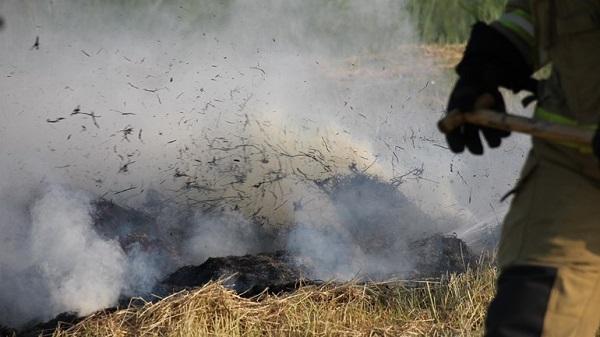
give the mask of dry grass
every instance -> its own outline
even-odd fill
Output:
[[[155,303],[109,313],[96,313],[77,325],[55,332],[55,337],[96,336],[221,336],[225,337],[246,336],[480,336],[486,307],[492,296],[496,270],[492,267],[484,267],[479,270],[451,276],[446,281],[427,281],[410,284],[399,282],[363,285],[349,283],[340,285],[306,286],[291,294],[277,296],[264,294],[254,299],[245,299],[228,290],[218,283],[210,284],[193,291],[178,293]]]
[[[462,58],[465,46],[464,44],[405,44],[396,47],[394,50],[381,53],[367,53],[345,58],[340,62],[328,64],[323,61],[324,77],[338,81],[371,79],[376,80],[406,78],[430,79],[441,75],[452,74],[452,70]]]
[[[421,48],[425,55],[433,59],[435,64],[445,69],[454,68],[462,58],[465,47],[465,44],[425,44],[421,46]]]

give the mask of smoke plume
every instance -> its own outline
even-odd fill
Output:
[[[118,298],[125,280],[127,258],[116,242],[103,239],[93,230],[90,212],[90,195],[80,191],[72,191],[60,186],[50,186],[40,191],[37,198],[33,200],[30,207],[21,208],[3,202],[1,229],[3,239],[0,272],[3,276],[0,282],[0,307],[3,323],[21,322],[24,318],[35,319],[46,319],[55,314],[66,311],[76,311],[82,314],[88,314],[102,307],[112,306]]]

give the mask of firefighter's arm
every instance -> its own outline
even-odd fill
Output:
[[[491,26],[507,38],[519,51],[528,64],[534,69],[539,68],[539,59],[537,55],[535,32],[533,21],[531,4],[531,0],[509,0],[501,17],[492,23]]]
[[[518,7],[521,1],[511,1],[507,7],[506,13],[497,21],[490,25],[480,22],[474,25],[462,59],[455,69],[459,78],[450,96],[447,108],[447,112],[467,112],[472,111],[482,96],[492,97],[492,104],[485,107],[500,112],[505,112],[504,102],[498,88],[503,87],[518,92],[522,90],[535,91],[538,84],[531,77],[533,70],[533,56],[528,52],[527,35],[519,36],[520,33],[532,33],[533,28],[525,23],[529,22],[516,17],[515,11],[526,16],[525,7]],[[491,148],[498,147],[501,143],[502,138],[507,137],[509,133],[487,128],[482,128],[467,123],[446,135],[448,145],[453,152],[461,152],[466,148],[473,154],[483,154],[483,148],[480,136],[481,132]],[[515,22],[522,26],[516,26]]]

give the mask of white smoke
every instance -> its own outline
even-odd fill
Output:
[[[355,172],[351,175],[336,178],[323,188],[328,197],[325,202],[330,206],[329,215],[301,209],[295,212],[298,225],[293,228],[288,238],[288,247],[303,259],[309,261],[298,261],[313,266],[311,277],[321,279],[347,279],[368,277],[375,279],[382,277],[403,276],[413,268],[408,244],[443,230],[437,227],[434,218],[423,212],[393,185],[370,176]],[[449,227],[456,226],[455,219],[448,218],[444,226]]]
[[[452,155],[434,126],[443,111],[449,88],[448,73],[435,67],[432,60],[422,54],[401,1],[280,1],[150,1],[141,5],[136,2],[55,0],[50,2],[10,0],[0,2],[6,28],[0,31],[0,158],[0,174],[13,184],[0,184],[3,201],[0,217],[0,323],[17,325],[69,310],[87,312],[114,304],[120,293],[131,295],[147,292],[167,269],[163,255],[136,245],[124,253],[110,237],[100,236],[91,226],[92,196],[103,196],[120,204],[155,212],[145,204],[155,189],[176,206],[157,211],[159,221],[151,235],[161,239],[189,224],[189,242],[182,242],[185,262],[201,263],[205,257],[256,252],[268,246],[261,235],[301,223],[283,243],[317,261],[315,273],[320,278],[342,277],[411,265],[399,252],[410,238],[435,230],[451,232],[486,219],[501,219],[505,206],[496,201],[510,186],[526,151],[522,139],[512,139],[500,150],[480,158]],[[380,176],[381,180],[394,183],[403,199],[404,208],[372,193],[366,203],[364,198],[334,199],[311,181],[347,174],[352,163],[358,172]],[[380,222],[376,232],[400,237],[376,255],[356,242],[356,225],[339,214],[349,209],[363,210],[363,215],[384,212],[390,216]],[[181,209],[193,209],[191,221],[181,221]],[[272,229],[257,228],[254,219],[263,219]],[[214,212],[225,203],[229,210]]]
[[[73,310],[85,315],[97,310],[98,305],[109,306],[118,298],[125,270],[125,257],[117,242],[104,240],[91,228],[92,222],[89,210],[90,196],[77,192],[70,192],[58,187],[52,187],[43,193],[41,198],[35,202],[31,210],[32,226],[29,239],[32,258],[31,264],[39,269],[40,274],[48,286],[51,303],[49,309],[53,312]]]
[[[150,294],[156,285],[164,276],[166,270],[172,269],[168,268],[164,265],[163,251],[157,251],[149,252],[143,249],[138,243],[134,243],[127,253],[127,261],[125,279],[122,283],[121,295],[125,296],[132,297]],[[96,310],[99,308],[96,304]]]
[[[83,315],[91,313],[99,308],[114,305],[121,292],[127,263],[126,258],[118,243],[102,238],[93,230],[90,209],[91,195],[82,192],[69,190],[57,185],[46,187],[28,209],[2,209],[2,256],[0,260],[1,292],[0,310],[2,314],[3,323],[20,323],[30,319],[47,319],[58,313],[66,311],[75,311]]]
[[[265,246],[264,242],[266,239],[262,234],[256,224],[252,223],[241,214],[233,211],[228,211],[217,216],[210,216],[200,213],[195,214],[193,221],[193,228],[188,239],[182,243],[187,264],[198,265],[202,263],[209,257],[217,257],[233,255],[243,255],[247,254],[260,253]]]

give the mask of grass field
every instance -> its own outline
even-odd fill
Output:
[[[468,37],[471,25],[477,20],[488,21],[496,19],[501,13],[507,0],[406,0],[405,5],[408,13],[415,24],[422,40],[427,43],[463,43]],[[221,0],[215,1],[197,0],[180,2],[183,6],[187,15],[184,20],[198,24],[207,20],[226,21],[231,9],[236,0]],[[158,9],[165,5],[166,10],[173,10],[173,3],[161,0],[94,0],[86,3],[90,9],[95,8],[102,4],[110,3],[119,6],[120,10],[127,14],[126,16],[133,17],[137,14],[143,15],[144,11],[138,10],[151,8]],[[304,5],[315,9],[315,14],[324,9],[337,11],[341,18],[350,9],[349,0],[305,0]],[[339,35],[340,31],[331,26],[331,22],[327,20],[314,20],[315,30],[327,33],[333,32]],[[374,21],[369,26],[378,27],[378,23]],[[386,32],[372,31],[377,36]],[[398,29],[398,27],[391,26],[387,29]],[[337,22],[334,26],[345,26]],[[403,20],[399,16],[398,21]]]
[[[470,27],[476,20],[489,21],[496,19],[501,13],[507,0],[407,0],[407,9],[413,18],[422,39],[428,43],[462,43],[467,39],[470,31]]]
[[[486,307],[493,296],[496,270],[489,265],[460,275],[452,275],[444,280],[408,284],[399,282],[363,285],[352,283],[338,285],[306,286],[291,294],[277,296],[265,295],[250,299],[241,298],[216,282],[192,291],[178,293],[155,303],[109,313],[97,313],[77,325],[55,332],[54,337],[99,336],[220,336],[224,337],[277,336],[464,336],[481,336]]]

